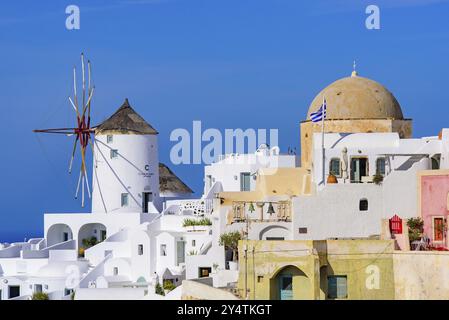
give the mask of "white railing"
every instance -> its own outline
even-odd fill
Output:
[[[213,199],[196,199],[192,200],[182,200],[179,204],[179,214],[184,214],[189,213],[193,215],[200,216],[208,214],[211,214],[213,209]]]

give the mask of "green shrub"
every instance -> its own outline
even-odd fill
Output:
[[[424,221],[419,217],[415,218],[411,218],[407,220],[407,223],[409,235],[409,241],[411,242],[416,241],[421,239],[423,235],[424,225]]]
[[[155,287],[155,293],[159,295],[165,296],[165,294],[164,290],[158,281]]]
[[[210,219],[208,218],[195,219],[191,218],[185,218],[183,222],[183,227],[196,226],[208,226],[212,225],[212,223]]]
[[[171,281],[165,280],[163,284],[163,289],[169,291],[171,291],[176,288],[175,284]]]
[[[47,293],[39,292],[34,292],[32,296],[32,300],[49,300],[49,297]]]
[[[383,175],[379,174],[377,174],[373,176],[373,183],[377,185],[381,185],[383,181],[384,178]]]

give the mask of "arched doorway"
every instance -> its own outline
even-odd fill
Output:
[[[46,238],[47,244],[47,246],[49,246],[63,242],[68,241],[73,239],[73,233],[70,227],[66,224],[54,224],[48,229]]]
[[[270,281],[270,299],[275,300],[288,300],[311,299],[313,298],[313,294],[310,281],[307,275],[303,271],[298,268],[294,266],[286,266],[279,270],[276,274]]]
[[[79,230],[78,235],[78,248],[82,248],[86,249],[96,244],[105,240],[107,236],[107,229],[103,224],[99,223],[91,223],[83,225]]]

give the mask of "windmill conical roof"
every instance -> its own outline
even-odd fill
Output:
[[[178,177],[177,177],[169,167],[162,163],[159,163],[159,172],[160,188],[160,192],[166,194],[182,194],[186,195],[188,194],[192,194],[193,192],[190,187],[189,187]]]
[[[121,107],[110,117],[102,123],[96,127],[95,132],[96,135],[113,134],[132,134],[145,135],[158,134],[158,132],[137,113],[130,105],[128,99],[125,100]]]

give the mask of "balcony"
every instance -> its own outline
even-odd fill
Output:
[[[249,222],[291,222],[291,200],[285,201],[256,201],[252,202],[236,201],[232,202],[232,207],[229,211],[227,217],[227,224],[229,225],[234,223]]]
[[[190,200],[183,200],[179,202],[179,214],[184,215],[188,214],[196,216],[202,216],[207,215],[212,213],[213,209],[213,199],[194,199]]]

